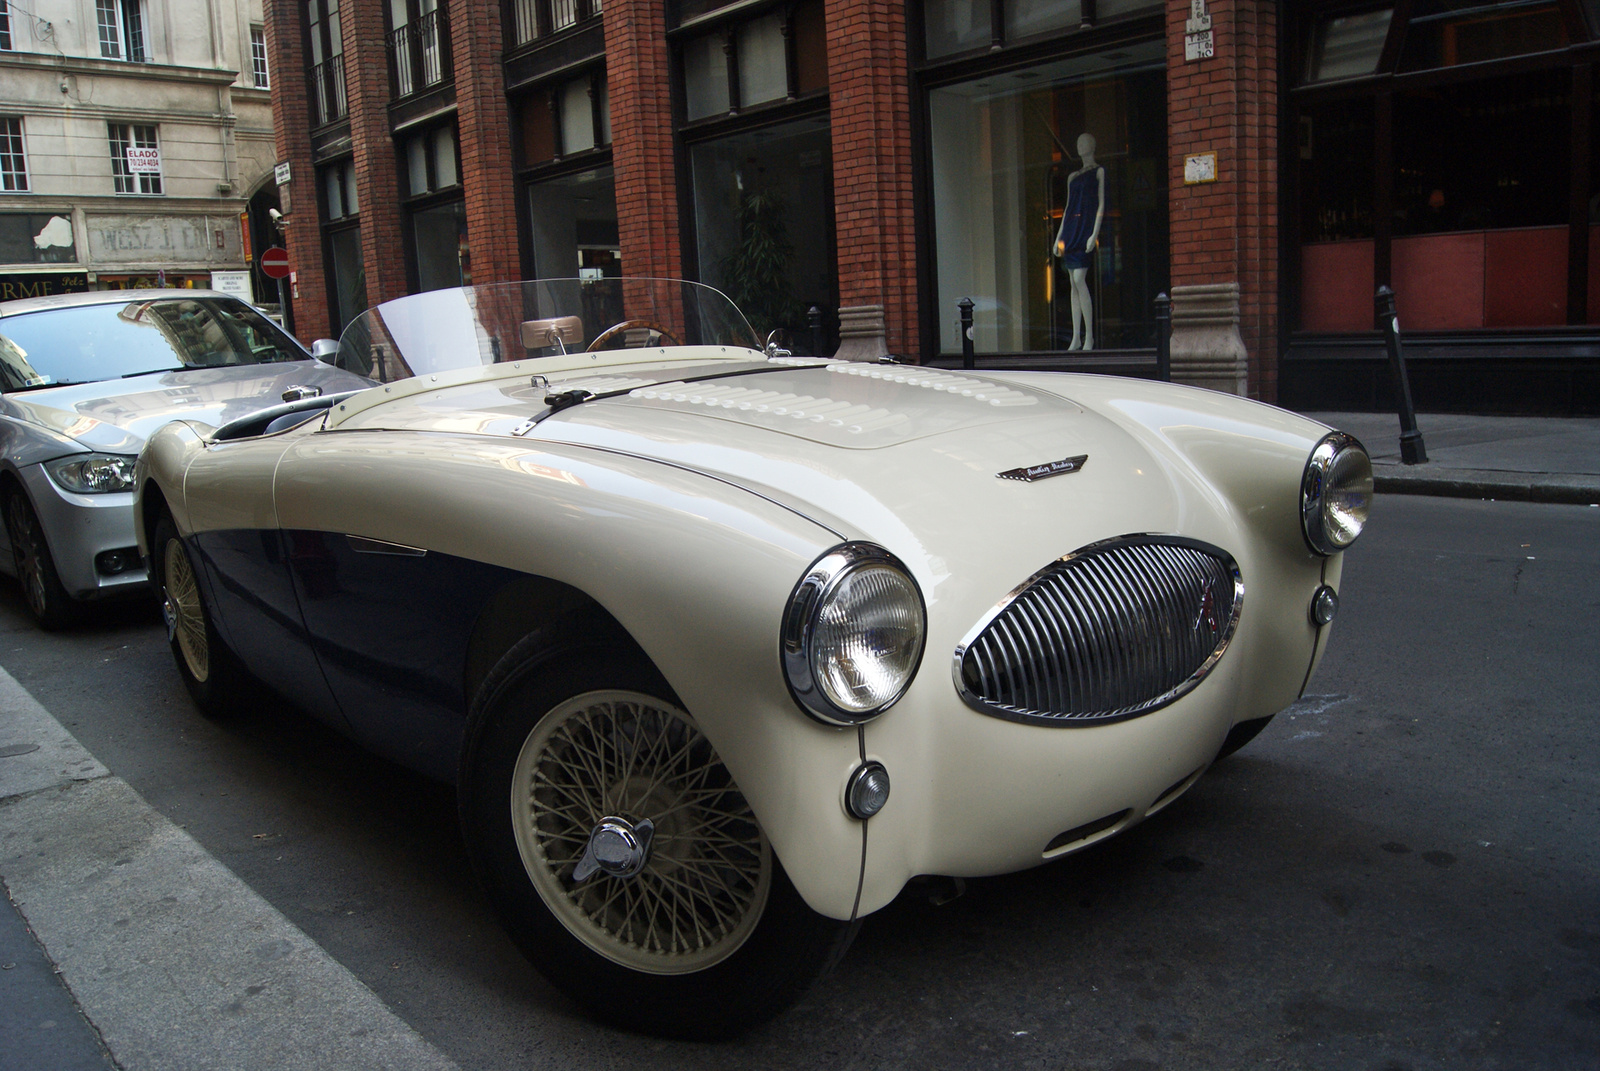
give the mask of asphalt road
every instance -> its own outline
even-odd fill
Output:
[[[370,757],[308,719],[272,704],[224,725],[199,718],[181,687],[153,610],[130,606],[71,634],[43,635],[26,622],[14,584],[0,582],[0,663],[98,758],[372,989],[397,1014],[463,1068],[1031,1068],[1148,1071],[1159,1068],[1600,1069],[1600,508],[1381,496],[1369,531],[1349,560],[1333,645],[1305,700],[1152,821],[1087,852],[1024,874],[970,882],[965,897],[938,907],[911,891],[867,921],[841,968],[796,1009],[741,1040],[718,1046],[669,1043],[595,1027],[540,979],[499,931],[468,872],[450,790]]]

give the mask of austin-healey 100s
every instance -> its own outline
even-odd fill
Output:
[[[1305,690],[1336,614],[1343,553],[1365,525],[1373,484],[1369,457],[1353,438],[1277,408],[1206,390],[1126,378],[964,370],[796,357],[760,341],[726,296],[695,283],[613,279],[528,282],[423,293],[376,306],[345,330],[336,363],[379,386],[303,397],[220,425],[176,421],[152,436],[137,465],[139,542],[152,564],[178,669],[202,711],[225,712],[248,674],[383,756],[456,785],[468,851],[501,920],[538,969],[598,1015],[634,1029],[699,1038],[730,1033],[783,1009],[839,958],[861,918],[887,905],[913,876],[987,876],[1035,866],[1113,836],[1165,807]]]

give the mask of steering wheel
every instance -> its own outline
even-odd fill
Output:
[[[641,328],[651,330],[676,346],[683,345],[676,336],[654,321],[643,319],[627,319],[616,324],[601,332],[587,347],[588,352],[599,351],[604,344],[623,331]]]

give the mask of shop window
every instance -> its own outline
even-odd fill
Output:
[[[29,190],[29,185],[23,136],[23,120],[19,117],[0,117],[0,192],[25,192]]]
[[[925,0],[923,8],[925,58],[933,59],[981,49],[987,49],[1018,40],[1076,30],[1081,27],[1127,16],[1163,10],[1162,0],[1048,0],[1001,0],[997,9],[992,0]]]
[[[367,303],[360,231],[359,227],[346,227],[326,233],[327,261],[331,268],[329,283],[331,294],[335,333],[339,332],[365,310]]]
[[[608,278],[621,276],[621,257],[613,169],[609,166],[573,174],[560,176],[528,185],[534,274],[533,278]]]
[[[1168,286],[1166,97],[1164,45],[1157,41],[1121,49],[1118,57],[1085,56],[982,77],[930,92],[931,194],[934,215],[936,288],[941,353],[959,353],[956,302],[967,296],[976,301],[974,341],[979,353],[1065,351],[1073,338],[1069,274],[1052,252],[1070,194],[1069,178],[1084,165],[1074,156],[1082,133],[1093,137],[1096,162],[1104,169],[1105,196],[1097,249],[1090,255],[1085,277],[1096,349],[1147,347],[1154,344],[1153,298]]]
[[[1126,15],[1164,10],[1163,0],[1096,0],[1094,6],[1096,22],[1101,22]]]
[[[1306,107],[1300,114],[1298,132],[1301,256],[1301,329],[1315,331],[1364,331],[1372,329],[1375,282],[1375,229],[1373,206],[1375,183],[1375,104],[1370,97],[1327,102]]]
[[[148,59],[144,27],[145,21],[142,0],[96,0],[96,10],[101,58],[128,60],[132,62],[144,62]]]
[[[1375,11],[1327,18],[1317,23],[1308,57],[1306,81],[1316,82],[1371,75],[1376,72],[1392,21],[1392,8]]]
[[[320,170],[325,201],[325,219],[330,222],[347,218],[356,215],[359,210],[353,162],[348,158],[324,167]]]
[[[827,54],[823,4],[818,0],[808,0],[791,8],[778,8],[724,23],[686,39],[681,46],[685,86],[685,116],[690,122],[727,114],[776,101],[789,100],[827,88]]]
[[[115,192],[122,194],[161,194],[163,190],[160,155],[157,139],[157,127],[153,125],[123,124],[110,123],[107,128]]]
[[[15,264],[38,263],[73,263],[77,260],[72,225],[69,215],[46,213],[9,213],[0,213],[0,263]]]
[[[1531,3],[1527,0],[1505,0],[1499,3],[1482,3],[1477,0],[1417,0],[1409,23],[1400,69],[1406,71],[1454,66],[1564,48],[1570,43],[1559,3]]]
[[[831,141],[828,120],[820,117],[785,123],[701,142],[690,147],[699,280],[724,291],[740,306],[760,334],[784,327],[795,338],[809,339],[807,313],[812,305],[829,311],[838,305],[832,230]]]
[[[926,56],[931,59],[988,46],[994,38],[991,0],[927,0],[924,9]]]
[[[1082,23],[1082,10],[1080,0],[1003,0],[1002,7],[1007,40],[1075,28]]]
[[[458,199],[446,203],[413,210],[411,218],[416,261],[417,290],[424,291],[471,285],[470,257],[467,241],[467,224],[464,201]]]
[[[250,30],[250,52],[253,86],[259,89],[270,89],[270,80],[267,43],[264,27],[259,25],[251,25]]]

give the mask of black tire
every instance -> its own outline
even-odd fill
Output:
[[[208,718],[223,718],[238,710],[245,676],[235,657],[218,636],[205,603],[197,569],[169,514],[163,512],[151,536],[150,577],[160,603],[169,634],[169,644],[182,679],[198,710]]]
[[[782,1011],[828,971],[845,952],[857,926],[812,912],[796,892],[728,773],[659,674],[640,656],[617,655],[620,645],[600,646],[536,632],[511,649],[486,679],[472,708],[461,766],[460,805],[466,845],[500,919],[534,966],[562,991],[597,1017],[619,1027],[666,1037],[708,1039],[731,1036]],[[611,816],[656,822],[655,839],[640,872],[627,878],[599,872],[580,885],[572,874],[596,821]],[[597,744],[608,758],[579,750]]]
[[[59,630],[76,622],[80,617],[81,605],[68,594],[61,582],[41,523],[26,494],[20,490],[12,490],[5,500],[5,521],[12,546],[16,573],[26,604],[38,624],[47,631]]]
[[[1213,763],[1219,762],[1233,754],[1248,744],[1267,727],[1276,715],[1270,715],[1266,717],[1249,720],[1235,724],[1226,737]]]

